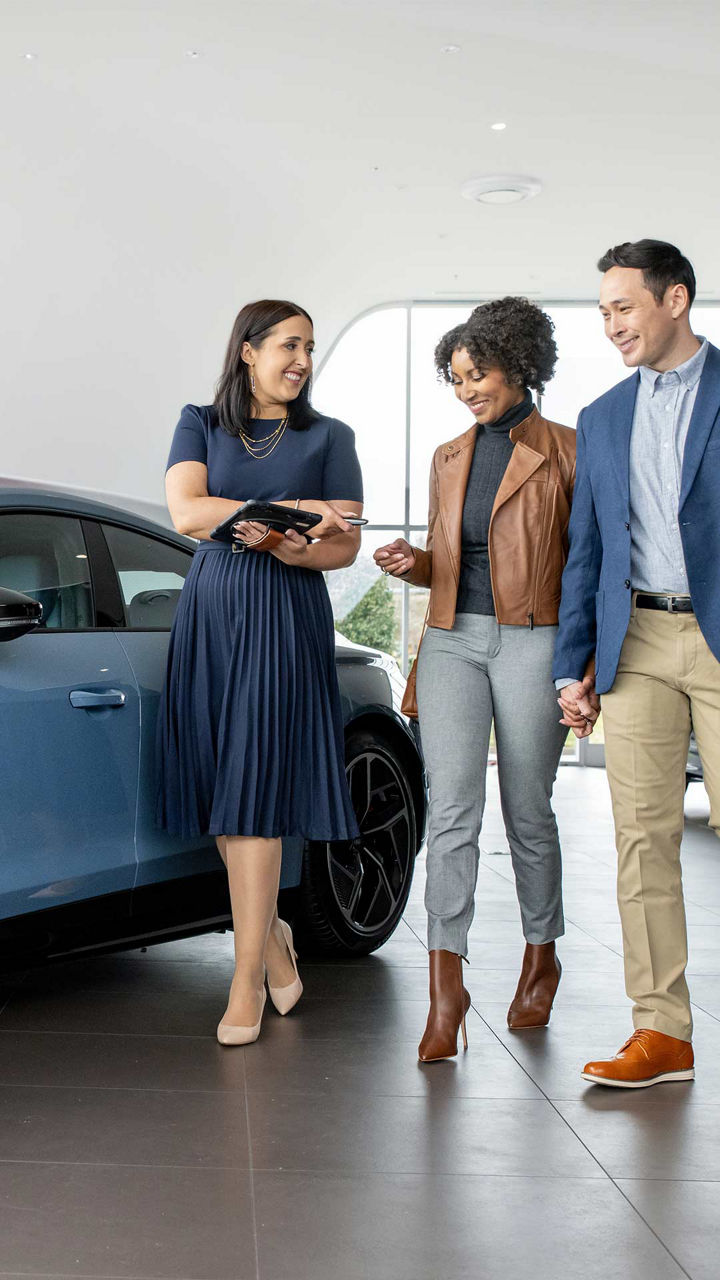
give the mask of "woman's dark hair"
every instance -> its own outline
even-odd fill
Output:
[[[626,242],[611,248],[597,262],[598,270],[603,273],[615,266],[638,269],[642,271],[644,285],[652,294],[658,303],[662,302],[668,288],[676,284],[683,284],[688,291],[689,307],[693,303],[696,292],[696,277],[690,261],[673,244],[648,238],[635,242]]]
[[[508,384],[534,389],[541,394],[553,374],[557,357],[557,348],[553,337],[554,325],[549,316],[538,307],[523,297],[505,297],[476,307],[466,322],[445,334],[436,347],[435,362],[440,378],[449,384],[452,380],[451,359],[455,351],[466,349],[478,368],[500,367]]]
[[[236,317],[229,341],[222,373],[218,382],[214,404],[222,427],[229,435],[238,436],[242,428],[247,429],[253,418],[253,400],[250,381],[250,369],[242,357],[243,344],[248,341],[256,349],[261,347],[271,332],[277,325],[294,316],[303,316],[312,324],[312,318],[305,309],[289,301],[265,299],[244,305]],[[294,430],[305,430],[319,417],[310,404],[311,378],[308,378],[296,399],[288,404],[288,427]]]

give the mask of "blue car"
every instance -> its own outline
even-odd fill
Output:
[[[2,727],[2,768],[0,790],[0,947],[6,960],[25,963],[96,949],[114,949],[222,928],[231,924],[226,876],[212,839],[181,840],[155,828],[155,722],[173,616],[196,544],[141,514],[67,491],[0,480],[0,723]],[[345,721],[347,775],[361,833],[359,841],[331,844],[284,841],[282,887],[303,951],[355,956],[372,951],[388,938],[399,922],[410,887],[415,857],[425,834],[426,800],[422,761],[414,730],[399,710],[404,681],[391,657],[338,638],[337,663]]]

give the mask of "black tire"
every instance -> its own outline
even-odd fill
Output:
[[[346,742],[346,773],[361,835],[355,842],[306,842],[296,921],[298,942],[303,954],[321,954],[342,957],[365,955],[379,948],[391,935],[400,921],[410,890],[417,851],[417,823],[411,781],[404,758],[391,743],[364,729],[349,732]]]

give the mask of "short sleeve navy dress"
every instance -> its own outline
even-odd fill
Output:
[[[167,674],[158,723],[159,792],[157,822],[168,831],[186,838],[203,834],[269,837],[296,836],[321,840],[353,839],[358,831],[345,779],[343,724],[335,665],[332,611],[323,575],[316,570],[286,565],[268,552],[234,553],[228,543],[200,542],[182,591],[170,639]],[[174,435],[168,466],[187,460],[208,465],[208,495],[237,500],[281,500],[294,497],[362,501],[362,481],[351,429],[342,422],[321,416],[304,431],[286,430],[272,454],[261,460],[249,455],[242,441],[222,430],[214,407],[185,406]],[[269,435],[279,422],[259,419],[253,426],[256,438]]]

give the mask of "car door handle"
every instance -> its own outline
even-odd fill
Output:
[[[121,707],[126,703],[126,695],[121,691],[113,689],[107,690],[74,690],[69,693],[70,704],[75,708]]]

